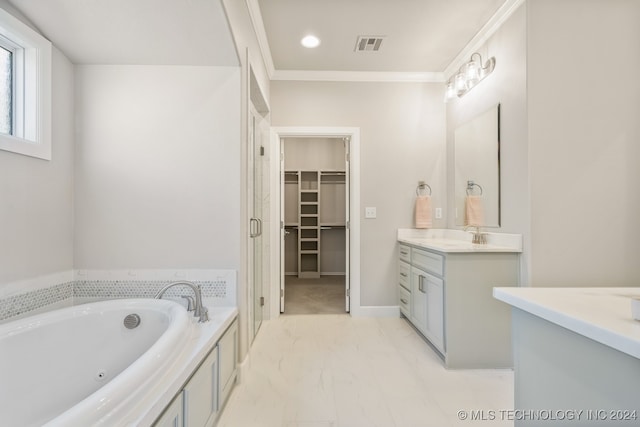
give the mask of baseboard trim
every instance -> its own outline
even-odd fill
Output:
[[[361,306],[356,310],[352,310],[352,316],[357,317],[384,317],[391,318],[400,317],[400,311],[399,306]]]

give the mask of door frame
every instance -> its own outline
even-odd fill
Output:
[[[356,127],[271,127],[271,136],[270,153],[272,159],[279,159],[272,163],[270,179],[271,199],[271,218],[278,219],[271,222],[272,226],[271,232],[273,248],[270,252],[271,259],[270,286],[270,303],[269,310],[271,319],[277,318],[280,314],[281,264],[281,248],[283,244],[281,224],[281,202],[280,185],[282,172],[280,159],[281,147],[281,139],[291,137],[315,137],[348,138],[350,171],[349,188],[349,229],[350,315],[355,316],[360,315],[360,154],[360,128]]]

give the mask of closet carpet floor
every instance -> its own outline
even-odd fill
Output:
[[[295,276],[285,276],[285,307],[284,314],[342,314],[346,312],[345,295],[345,276],[334,275],[332,276],[322,276],[317,279],[302,279]]]
[[[441,360],[403,318],[354,318],[344,315],[293,315],[265,321],[256,337],[242,371],[240,383],[236,385],[219,419],[217,427],[385,427],[514,426],[500,411],[513,411],[513,370],[446,370]],[[489,421],[471,420],[471,412],[496,415]]]

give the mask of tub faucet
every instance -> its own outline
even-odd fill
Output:
[[[209,320],[208,313],[208,309],[203,305],[202,300],[201,286],[188,281],[178,281],[169,284],[165,286],[156,294],[154,298],[161,299],[165,292],[169,289],[175,286],[185,285],[189,287],[193,290],[195,297],[194,317],[198,317],[199,322],[205,322]],[[189,301],[190,296],[187,301]]]

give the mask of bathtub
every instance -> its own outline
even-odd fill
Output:
[[[149,391],[159,388],[167,373],[173,372],[187,353],[196,327],[191,315],[180,305],[172,301],[152,299],[131,299],[106,301],[64,308],[0,325],[0,417],[2,426],[81,426],[100,425],[104,426],[134,424],[141,410],[140,404],[146,402],[158,403],[158,398],[149,398]],[[139,316],[139,325],[130,329],[125,326],[124,319],[131,314]],[[135,326],[135,316],[130,316],[128,326]]]

